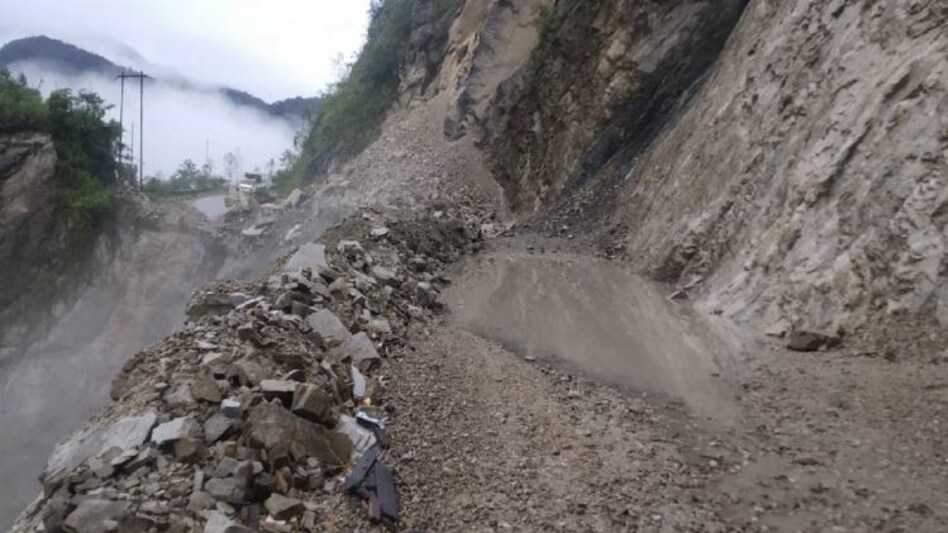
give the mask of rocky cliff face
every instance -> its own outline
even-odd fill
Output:
[[[948,79],[948,9],[940,3],[830,1],[635,2],[619,0],[540,3],[468,1],[462,8],[440,69],[441,88],[450,93],[443,109],[446,138],[477,143],[479,154],[520,220],[540,221],[556,232],[565,222],[593,236],[608,254],[621,256],[655,279],[687,287],[706,309],[753,322],[777,335],[795,327],[851,332],[876,323],[896,323],[908,317],[948,316],[948,291],[945,287],[945,202],[948,197],[946,86]]]
[[[45,135],[30,133],[0,134],[0,258],[27,257],[39,257],[40,240],[49,233],[52,222],[49,181],[52,177],[56,160],[56,153],[51,139]],[[26,268],[21,262],[4,262],[0,284],[0,322],[7,324],[9,318],[17,315],[13,305],[22,294],[22,277]]]

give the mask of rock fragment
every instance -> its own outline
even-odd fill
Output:
[[[379,363],[380,357],[372,341],[363,331],[351,337],[343,346],[337,350],[337,357],[339,361],[349,359],[353,365],[365,372]]]
[[[222,412],[218,412],[207,420],[204,425],[204,433],[205,443],[209,445],[215,443],[222,438],[233,429],[237,427],[239,423],[231,417],[229,417]]]
[[[152,442],[157,446],[161,446],[192,435],[196,433],[196,428],[197,424],[191,416],[185,416],[167,422],[156,427],[152,433]]]
[[[271,450],[277,446],[285,446],[292,450],[296,449],[308,456],[315,457],[327,464],[340,467],[347,463],[352,451],[352,442],[343,434],[323,429],[313,423],[296,416],[278,404],[265,402],[254,407],[248,417],[248,428],[246,434],[249,441],[255,446]]]
[[[296,390],[298,384],[294,381],[284,380],[263,380],[260,384],[261,392],[266,400],[278,399],[285,405],[290,405]]]
[[[795,330],[789,334],[787,341],[787,348],[794,351],[807,352],[812,352],[824,349],[831,349],[836,347],[841,343],[841,339],[837,336],[829,335],[813,331]]]
[[[79,502],[77,507],[67,517],[64,524],[67,530],[77,533],[100,533],[108,530],[105,526],[108,522],[116,525],[129,509],[129,503],[124,501],[115,501],[97,498],[89,498]]]
[[[292,404],[292,412],[297,415],[308,420],[330,426],[333,422],[332,413],[332,407],[333,401],[323,388],[317,385],[309,384],[302,384],[297,386]]]
[[[314,335],[322,344],[327,349],[333,348],[342,344],[348,340],[351,335],[349,331],[335,314],[326,309],[321,309],[307,318],[307,323],[311,329]]]
[[[276,520],[288,520],[296,517],[302,514],[304,507],[302,501],[296,499],[283,496],[277,493],[273,493],[266,501],[264,505],[268,513]]]
[[[205,372],[201,372],[191,384],[191,394],[194,399],[199,401],[203,401],[211,403],[218,403],[222,400],[222,396],[220,388],[211,375]]]
[[[325,245],[313,243],[308,243],[300,246],[296,253],[292,255],[283,268],[283,272],[289,273],[302,271],[304,269],[309,269],[315,273],[328,266],[325,251]]]

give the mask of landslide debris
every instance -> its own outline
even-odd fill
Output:
[[[385,360],[409,330],[427,322],[442,308],[440,290],[449,281],[440,273],[446,265],[482,246],[479,214],[458,209],[393,217],[366,211],[329,231],[319,243],[307,243],[277,262],[262,280],[251,282],[219,281],[195,293],[187,309],[187,327],[132,357],[111,385],[112,404],[55,449],[42,476],[43,494],[22,516],[12,531],[100,531],[104,530],[217,531],[320,531],[335,520],[333,497],[349,492],[368,500],[369,517],[392,528],[398,520],[394,477],[386,463],[387,417]]]

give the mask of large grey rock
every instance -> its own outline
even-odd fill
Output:
[[[191,384],[190,389],[192,397],[196,400],[212,403],[219,403],[222,399],[222,394],[220,388],[210,374],[202,371]]]
[[[315,274],[319,270],[328,267],[325,252],[325,245],[314,243],[308,243],[300,246],[297,252],[288,260],[283,269],[284,272],[297,272],[309,267]]]
[[[146,441],[152,428],[158,419],[155,411],[147,411],[141,415],[122,418],[110,426],[103,435],[102,451],[112,448],[118,448],[123,452],[138,447]]]
[[[337,246],[337,250],[345,256],[351,259],[356,259],[362,257],[364,254],[364,249],[358,241],[348,240],[340,240]]]
[[[148,438],[149,434],[157,419],[155,411],[147,411],[141,415],[125,417],[106,428],[96,425],[75,433],[68,439],[58,444],[48,459],[46,470],[46,475],[54,475],[74,468],[89,458],[102,452],[114,448],[120,449],[122,453],[133,450],[144,443]]]
[[[287,520],[301,515],[304,509],[302,501],[293,498],[289,498],[274,492],[265,502],[264,506],[269,514],[276,520]]]
[[[315,457],[328,464],[341,467],[347,463],[352,451],[352,443],[344,434],[326,430],[315,424],[296,416],[278,404],[264,402],[254,407],[249,414],[246,435],[251,445],[269,450],[278,445],[285,446],[290,450],[308,456]]]
[[[297,188],[292,190],[283,202],[282,205],[285,208],[294,208],[298,206],[301,202],[303,198],[303,192]]]
[[[192,417],[186,416],[175,419],[160,425],[153,430],[152,435],[152,441],[155,445],[160,446],[187,437],[197,434],[197,424]]]
[[[288,406],[292,400],[298,383],[294,381],[284,380],[268,380],[261,381],[260,386],[261,391],[265,399],[270,400],[275,399],[279,399]]]
[[[331,409],[333,402],[330,396],[322,387],[312,384],[299,384],[296,389],[292,404],[292,412],[297,415],[311,421],[328,425],[333,422],[332,413]]]
[[[239,524],[231,519],[221,511],[214,510],[212,511],[205,511],[201,513],[206,520],[203,531],[205,533],[249,533],[251,530]]]
[[[191,392],[191,381],[183,381],[173,388],[167,390],[163,398],[170,408],[190,408],[197,404]]]
[[[78,533],[101,533],[109,529],[104,525],[108,522],[117,523],[129,511],[129,503],[125,501],[114,501],[106,499],[90,498],[79,502],[77,508],[70,513],[64,523],[67,531]]]
[[[371,270],[371,275],[385,285],[398,286],[400,281],[395,270],[391,268],[382,266],[374,266]]]
[[[794,351],[811,352],[823,349],[831,349],[836,347],[842,342],[839,337],[818,332],[795,330],[789,334],[787,342],[787,348]]]
[[[325,348],[330,349],[338,346],[346,342],[351,336],[350,332],[336,315],[327,309],[322,309],[307,318],[307,323],[312,330],[314,335],[318,338]]]
[[[247,484],[243,479],[235,477],[229,477],[227,478],[214,478],[207,481],[204,488],[215,500],[221,501],[232,504],[240,504],[245,502],[247,495]]]
[[[346,343],[335,350],[335,354],[338,360],[350,359],[352,364],[361,370],[365,371],[375,365],[380,361],[380,357],[372,341],[363,331],[349,338]]]
[[[204,431],[205,443],[212,444],[216,442],[226,435],[228,431],[240,425],[238,421],[228,416],[222,412],[218,412],[207,420],[204,425]]]

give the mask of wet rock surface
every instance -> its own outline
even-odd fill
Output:
[[[44,496],[17,522],[15,532],[35,529],[79,531],[127,530],[226,531],[255,530],[325,530],[334,519],[329,511],[336,498],[349,498],[342,486],[344,475],[370,450],[376,458],[370,484],[359,487],[368,504],[366,517],[394,528],[397,518],[395,479],[386,465],[385,360],[409,330],[421,326],[434,316],[433,306],[417,301],[415,285],[426,282],[435,290],[444,281],[435,275],[458,256],[480,247],[479,218],[473,214],[433,219],[423,213],[393,218],[368,212],[329,231],[322,244],[306,244],[272,269],[269,277],[256,282],[218,282],[197,292],[188,308],[189,322],[183,330],[134,356],[113,383],[113,403],[55,451],[43,476]],[[411,260],[424,268],[403,269]],[[359,244],[339,247],[341,239]],[[328,290],[334,282],[341,290]]]

